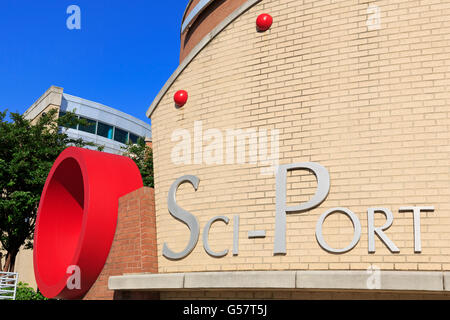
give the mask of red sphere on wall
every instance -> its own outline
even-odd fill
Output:
[[[183,107],[186,103],[188,99],[188,93],[184,90],[180,90],[176,92],[174,96],[174,99],[176,106],[181,107]]]
[[[271,16],[268,14],[262,14],[260,15],[259,15],[256,21],[257,27],[259,31],[266,31],[272,26],[273,20],[272,16]]]

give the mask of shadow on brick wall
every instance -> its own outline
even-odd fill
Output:
[[[159,295],[154,293],[134,292],[116,292],[108,289],[108,281],[109,277],[125,274],[134,273],[158,273],[157,255],[156,226],[154,192],[153,188],[144,187],[126,195],[119,199],[119,207],[116,231],[112,245],[107,260],[101,273],[97,280],[83,299],[86,300],[138,299],[158,299]]]

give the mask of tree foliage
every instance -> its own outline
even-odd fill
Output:
[[[50,300],[44,296],[38,291],[37,292],[26,283],[20,282],[19,282],[16,289],[16,295],[15,300]]]
[[[9,113],[10,121],[7,120],[7,111],[0,112],[0,242],[3,249],[7,252],[3,271],[13,271],[16,256],[22,244],[27,248],[32,248],[32,240],[39,201],[46,179],[54,162],[60,153],[69,145],[81,147],[94,144],[85,143],[80,139],[70,139],[60,126],[70,127],[78,123],[83,124],[83,120],[79,120],[74,113],[68,113],[62,117],[57,117],[58,110],[54,109],[44,114],[33,124],[18,113]]]
[[[130,158],[135,162],[141,173],[142,178],[144,186],[150,187],[154,188],[154,178],[153,161],[153,157],[152,148],[145,144],[145,139],[139,138],[136,144],[128,144],[124,151],[124,155]]]

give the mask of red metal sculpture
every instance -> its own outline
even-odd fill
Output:
[[[56,160],[51,170],[44,187],[38,211],[34,239],[34,270],[38,288],[47,298],[76,299],[82,298],[89,290],[96,280],[102,269],[107,258],[114,236],[117,222],[118,206],[118,199],[122,196],[142,187],[143,183],[139,170],[133,161],[126,157],[95,151],[72,147],[68,147]],[[73,277],[72,273],[77,267],[79,271],[79,287],[68,286],[68,281]]]

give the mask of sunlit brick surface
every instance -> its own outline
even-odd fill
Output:
[[[450,3],[443,1],[330,1],[264,0],[239,17],[207,45],[174,82],[152,115],[159,272],[177,272],[235,270],[280,270],[365,269],[373,264],[384,270],[450,270]],[[287,216],[287,255],[273,256],[275,215],[275,177],[261,175],[259,166],[254,164],[214,165],[175,165],[171,159],[171,151],[177,143],[170,140],[175,129],[187,129],[193,138],[194,121],[202,121],[204,129],[276,129],[280,130],[280,164],[310,161],[318,162],[330,170],[331,190],[327,200],[314,210]],[[360,218],[363,234],[357,246],[346,254],[331,254],[324,251],[315,240],[315,224],[321,214],[332,207],[347,207]],[[174,251],[182,251],[188,242],[189,229],[168,214],[167,195],[170,186],[179,176],[190,174],[200,177],[200,185],[196,193],[190,184],[182,185],[176,194],[180,206],[198,216],[201,228],[200,240],[193,252],[183,260],[171,261],[161,256],[164,242]],[[368,207],[387,207],[394,213],[394,223],[385,233],[401,250],[393,255],[376,236],[376,252],[368,255],[367,212]],[[210,233],[210,247],[216,251],[230,250],[227,256],[218,259],[210,256],[203,249],[202,230],[209,219],[219,215],[240,216],[239,256],[232,256],[233,220],[227,225],[221,222],[214,224]],[[347,246],[353,235],[352,225],[346,216],[336,214],[327,219],[324,226],[325,238],[331,246],[338,248]],[[294,172],[288,179],[288,205],[304,202],[315,192],[315,178],[304,172]],[[435,206],[435,211],[421,215],[422,253],[414,253],[414,241],[412,213],[398,211],[400,207],[413,205]],[[381,29],[367,31],[367,7],[373,3],[381,9]],[[273,27],[263,34],[255,31],[255,18],[265,11],[274,17]],[[173,95],[179,88],[189,91],[189,102],[181,109],[174,108]],[[248,230],[263,230],[268,234],[265,239],[247,239]],[[386,218],[378,214],[374,225],[382,226]]]
[[[119,208],[117,226],[114,240],[104,267],[99,277],[84,299],[89,300],[110,300],[114,298],[119,299],[127,298],[122,294],[108,289],[108,280],[110,276],[120,275],[130,273],[156,273],[158,268],[156,253],[156,236],[154,206],[154,190],[150,188],[144,187],[119,199]],[[148,293],[140,297],[138,294],[131,297],[136,299],[145,298],[154,298],[153,293]]]

